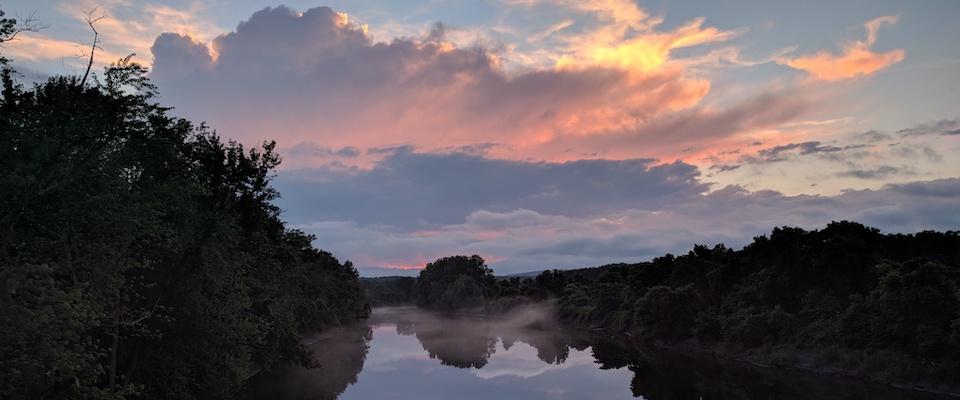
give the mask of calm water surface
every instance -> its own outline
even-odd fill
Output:
[[[709,360],[695,360],[672,352],[631,346],[616,338],[562,329],[533,310],[508,318],[455,317],[424,313],[412,308],[376,309],[370,320],[316,336],[312,347],[323,365],[321,369],[307,370],[297,367],[272,376],[257,376],[249,392],[250,398],[291,399],[642,399],[659,400],[684,399],[944,399],[951,398],[874,385],[855,383],[806,374],[771,370]]]

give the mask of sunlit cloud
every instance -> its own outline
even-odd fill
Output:
[[[76,69],[84,68],[90,56],[95,35],[87,21],[93,21],[98,47],[94,50],[95,71],[99,71],[101,66],[107,65],[131,54],[136,54],[135,61],[149,67],[151,63],[149,56],[151,46],[158,35],[167,31],[181,32],[197,39],[198,43],[214,38],[222,30],[203,17],[204,4],[196,0],[180,8],[169,5],[118,0],[110,0],[86,5],[68,0],[57,4],[55,11],[66,18],[66,28],[72,32],[71,40],[50,36],[44,31],[22,35],[23,41],[3,50],[16,60],[30,61],[37,63],[55,61]]]
[[[887,16],[872,20],[864,24],[867,35],[867,39],[840,44],[841,52],[839,56],[824,50],[811,55],[796,58],[782,57],[776,62],[809,72],[816,79],[827,81],[836,81],[868,75],[903,60],[906,52],[902,49],[896,49],[878,54],[871,49],[876,41],[879,28],[885,24],[892,25],[897,22],[898,16]]]
[[[587,42],[579,44],[584,47],[571,56],[563,55],[558,62],[559,67],[574,67],[580,65],[592,65],[609,66],[637,72],[651,72],[661,68],[669,59],[669,52],[675,49],[725,41],[742,33],[742,31],[722,31],[716,28],[702,28],[704,18],[699,18],[688,23],[672,32],[646,32],[635,38],[623,38],[624,33],[620,33],[608,38],[602,38],[600,42],[613,42],[609,44]]]
[[[208,44],[186,35],[165,33],[155,40],[153,48],[155,63],[153,79],[172,94],[165,97],[188,117],[205,119],[215,127],[246,143],[261,141],[265,132],[283,132],[277,139],[287,157],[287,166],[321,165],[368,168],[380,158],[369,152],[348,157],[322,152],[298,152],[305,144],[332,148],[361,148],[412,146],[419,151],[442,151],[484,144],[484,154],[489,157],[559,161],[602,157],[629,158],[641,153],[680,156],[680,150],[712,140],[785,122],[806,113],[802,96],[764,93],[720,109],[701,106],[712,85],[708,78],[687,76],[685,64],[669,60],[671,49],[725,41],[741,32],[705,27],[701,18],[668,32],[656,31],[658,20],[638,11],[639,22],[595,7],[583,10],[594,12],[608,24],[625,24],[598,47],[572,49],[558,66],[522,71],[505,71],[493,49],[478,45],[462,48],[447,40],[451,30],[440,23],[418,37],[380,42],[341,14],[323,7],[299,13],[286,8],[261,10],[234,32],[221,35]],[[571,25],[564,23],[551,28],[556,37]],[[193,109],[204,109],[203,115],[190,115]]]
[[[773,139],[714,152],[700,160],[710,180],[722,184],[738,184],[755,189],[761,180],[764,187],[794,194],[809,192],[811,187],[823,194],[836,194],[846,190],[876,188],[880,182],[902,182],[921,178],[934,179],[956,177],[955,171],[960,170],[960,160],[944,156],[960,149],[960,135],[952,134],[960,126],[954,118],[924,123],[891,132],[879,130],[857,131],[846,127],[847,119],[801,121],[791,126],[789,135],[776,136],[772,134]],[[773,183],[768,179],[756,179],[775,175],[779,178]],[[931,145],[931,138],[937,139],[937,145]]]
[[[675,7],[671,18],[648,11],[635,1],[507,0],[482,4],[492,14],[479,21],[455,17],[451,26],[429,1],[410,8],[361,4],[345,10],[272,8],[228,18],[222,4],[188,0],[167,3],[108,0],[101,7],[111,15],[99,25],[104,48],[97,60],[108,62],[134,51],[152,69],[150,77],[175,115],[208,124],[222,135],[250,145],[274,139],[284,160],[275,183],[284,197],[279,202],[292,226],[316,235],[318,247],[354,262],[367,275],[414,274],[427,263],[451,254],[480,254],[500,273],[642,261],[669,252],[685,252],[695,243],[739,245],[784,223],[817,229],[833,219],[851,219],[896,231],[956,226],[956,205],[956,171],[960,171],[960,126],[957,116],[901,112],[926,123],[892,123],[869,110],[882,96],[857,97],[853,90],[878,82],[866,79],[855,85],[825,84],[874,74],[902,61],[907,50],[883,48],[878,29],[898,23],[895,15],[863,23],[865,33],[839,44],[838,50],[794,52],[811,44],[783,34],[793,28],[776,15],[718,19]],[[40,32],[4,47],[4,55],[37,63],[83,53],[77,42]],[[71,16],[74,39],[90,34],[79,7],[63,1],[59,13]],[[903,46],[923,62],[950,66],[951,60],[926,60],[905,41]],[[801,70],[809,79],[795,79],[796,72],[777,63]]]
[[[25,33],[18,36],[18,40],[8,44],[3,49],[4,54],[16,60],[27,60],[36,62],[52,60],[71,59],[81,60],[84,53],[89,53],[90,47],[78,41],[72,41],[57,39],[41,34]]]

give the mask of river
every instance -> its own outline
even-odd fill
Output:
[[[327,332],[315,337],[311,346],[324,367],[317,369],[292,368],[281,373],[255,377],[246,394],[252,399],[616,399],[672,400],[677,399],[777,399],[781,400],[898,399],[944,400],[951,397],[796,372],[782,371],[710,359],[694,359],[672,351],[631,345],[621,338],[565,329],[553,323],[545,314],[532,309],[509,317],[444,316],[420,311],[413,308],[377,308],[369,320]]]

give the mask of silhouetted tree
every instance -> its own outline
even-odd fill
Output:
[[[485,265],[484,260],[478,255],[468,256],[455,256],[443,258],[428,264],[420,273],[413,287],[413,293],[417,306],[428,309],[450,311],[462,308],[484,306],[490,296],[496,293],[497,285],[491,269]]]

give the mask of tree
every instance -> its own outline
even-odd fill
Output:
[[[0,48],[5,43],[15,40],[20,33],[27,32],[37,32],[48,27],[44,24],[34,15],[30,15],[24,18],[17,19],[15,18],[6,18],[6,13],[0,9]],[[10,61],[0,54],[0,65],[5,65]]]
[[[421,271],[413,288],[413,293],[417,306],[424,308],[448,311],[469,307],[485,306],[489,297],[496,293],[497,285],[491,269],[485,265],[484,261],[478,254],[469,257],[461,255],[443,258],[429,264]]]
[[[955,278],[946,266],[938,262],[922,259],[915,259],[904,263],[884,262],[877,267],[881,275],[879,283],[866,299],[864,306],[852,305],[845,318],[844,333],[850,336],[867,334],[872,340],[863,344],[881,347],[891,347],[924,357],[931,357],[949,352],[952,328],[951,323],[960,317],[960,296]],[[864,331],[858,332],[852,328],[858,328]]]
[[[281,162],[272,141],[250,149],[231,141],[224,142],[206,127],[167,115],[167,109],[151,101],[157,93],[146,77],[147,70],[125,57],[88,82],[74,76],[57,76],[28,90],[6,81],[0,116],[0,250],[0,356],[0,398],[69,397],[118,398],[136,394],[143,398],[188,398],[230,389],[247,377],[253,367],[269,370],[288,364],[317,365],[312,352],[302,342],[301,333],[368,316],[369,310],[354,267],[312,247],[313,237],[285,227],[273,202],[279,194],[270,186],[272,170]],[[11,24],[3,22],[0,27],[8,38]]]
[[[676,288],[660,285],[651,288],[634,305],[635,318],[642,329],[648,329],[657,337],[675,339],[684,339],[693,335],[700,299],[699,294],[692,284],[687,284]]]

